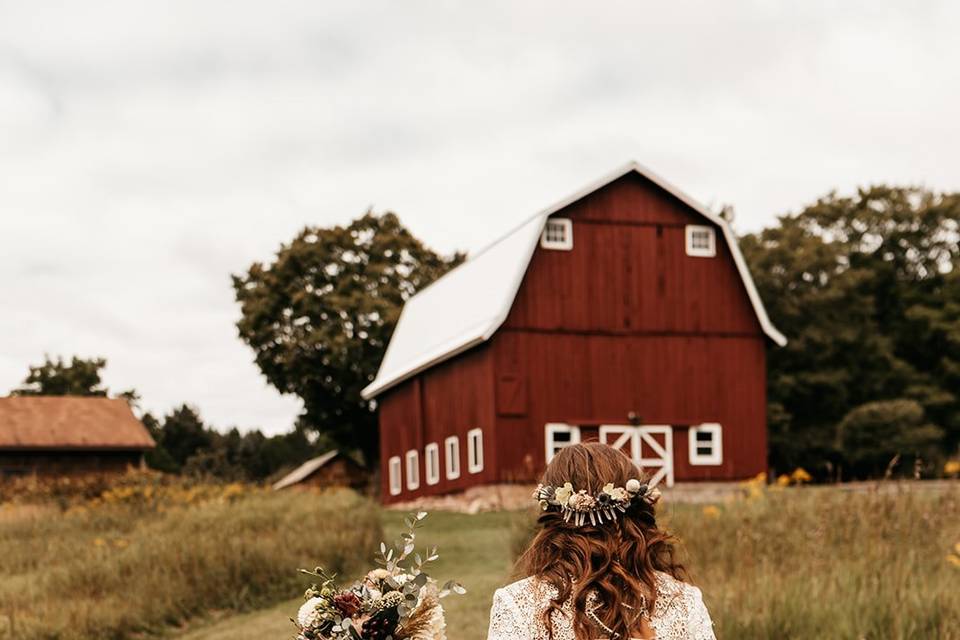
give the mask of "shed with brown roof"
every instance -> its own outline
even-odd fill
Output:
[[[54,475],[99,472],[116,472],[143,465],[143,454],[156,445],[140,420],[136,418],[127,402],[121,399],[71,396],[20,396],[0,399],[0,476],[31,474]]]

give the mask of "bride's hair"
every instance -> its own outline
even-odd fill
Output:
[[[641,614],[645,610],[652,613],[657,593],[655,572],[663,572],[677,579],[686,579],[686,572],[675,556],[674,538],[657,527],[653,505],[641,500],[633,500],[627,510],[614,521],[580,525],[565,521],[561,512],[555,510],[543,511],[538,520],[539,528],[528,548],[518,560],[518,569],[523,575],[534,576],[556,588],[560,593],[543,614],[545,625],[552,635],[551,614],[571,598],[574,610],[573,628],[578,640],[591,640],[604,632],[587,614],[589,594],[595,594],[597,607],[593,613],[618,638],[624,640],[641,630]],[[542,480],[543,484],[560,487],[569,481],[575,490],[585,489],[589,495],[596,495],[608,483],[623,488],[631,478],[643,479],[641,472],[623,453],[604,444],[586,443],[565,447],[558,452],[547,467]]]

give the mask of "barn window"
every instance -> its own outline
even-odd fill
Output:
[[[425,450],[425,477],[427,485],[435,485],[440,481],[439,447],[437,443],[431,443],[426,445]]]
[[[714,257],[716,254],[716,236],[714,228],[709,226],[693,225],[687,225],[685,229],[686,243],[686,255],[696,257]]]
[[[565,250],[571,250],[573,247],[573,239],[572,220],[563,218],[548,218],[541,237],[541,247],[546,249]]]
[[[389,485],[389,490],[391,495],[397,495],[402,491],[401,476],[401,460],[399,456],[394,456],[389,459],[388,465]]]
[[[580,429],[576,426],[560,423],[547,423],[545,430],[545,460],[549,463],[556,454],[563,448],[580,442]]]
[[[417,450],[411,450],[406,453],[406,468],[407,480],[406,485],[408,490],[416,490],[419,486],[420,482],[419,467],[419,454]]]
[[[446,478],[449,480],[457,479],[460,475],[459,440],[457,436],[451,436],[445,439],[445,458]]]
[[[478,473],[483,470],[484,463],[483,450],[483,435],[481,429],[477,428],[469,431],[467,435],[468,453],[468,469],[470,473]]]
[[[701,425],[693,426],[689,430],[689,461],[691,465],[722,465],[722,429],[719,423],[706,423]]]

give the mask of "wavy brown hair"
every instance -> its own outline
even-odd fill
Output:
[[[543,512],[538,519],[538,530],[529,546],[516,563],[520,574],[537,578],[555,587],[559,593],[543,613],[543,621],[552,638],[552,613],[560,610],[564,602],[571,598],[574,611],[573,629],[578,640],[591,640],[603,632],[587,615],[588,598],[592,592],[597,598],[594,614],[622,640],[650,632],[642,616],[644,602],[651,613],[657,597],[655,572],[660,571],[682,580],[688,578],[685,569],[676,559],[674,537],[658,528],[653,507],[642,500],[634,500],[630,507],[613,522],[578,526],[565,522],[560,512],[554,510]],[[569,446],[560,450],[547,467],[542,480],[543,484],[558,487],[569,481],[576,490],[585,489],[591,495],[596,495],[607,482],[622,488],[632,478],[643,480],[643,474],[623,453],[604,444],[588,443]]]

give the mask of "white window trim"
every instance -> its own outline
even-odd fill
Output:
[[[555,454],[556,445],[554,437],[557,433],[567,433],[571,434],[570,442],[564,443],[564,446],[569,446],[580,442],[580,427],[563,423],[547,423],[545,427],[545,459],[548,464],[551,461]]]
[[[401,471],[402,467],[401,458],[398,456],[394,456],[388,459],[389,490],[390,495],[399,495],[402,490],[402,482]]]
[[[427,444],[424,451],[425,465],[425,478],[427,485],[435,485],[439,483],[440,479],[440,464],[439,445],[436,442]]]
[[[716,231],[712,226],[698,225],[686,225],[685,230],[685,235],[686,255],[693,257],[716,257]],[[693,235],[698,232],[704,232],[708,234],[710,240],[709,247],[705,248],[693,246]]]
[[[445,439],[444,444],[445,465],[446,477],[449,481],[460,477],[459,437],[455,436],[450,436]]]
[[[540,246],[545,249],[558,250],[572,250],[573,246],[573,237],[572,220],[565,218],[548,218],[545,224],[541,237]],[[547,227],[552,224],[558,224],[564,227],[564,232],[565,240],[561,241],[547,240]]]
[[[407,489],[412,491],[418,489],[420,485],[419,454],[418,450],[409,450],[405,455],[407,481],[406,483]]]
[[[718,423],[706,423],[689,427],[688,435],[689,463],[693,466],[712,466],[721,465],[723,461],[722,430],[722,426]],[[697,433],[712,433],[712,450],[711,454],[700,454],[697,450]]]
[[[468,470],[472,475],[481,472],[484,467],[483,434],[482,429],[476,428],[467,431],[468,457]]]

